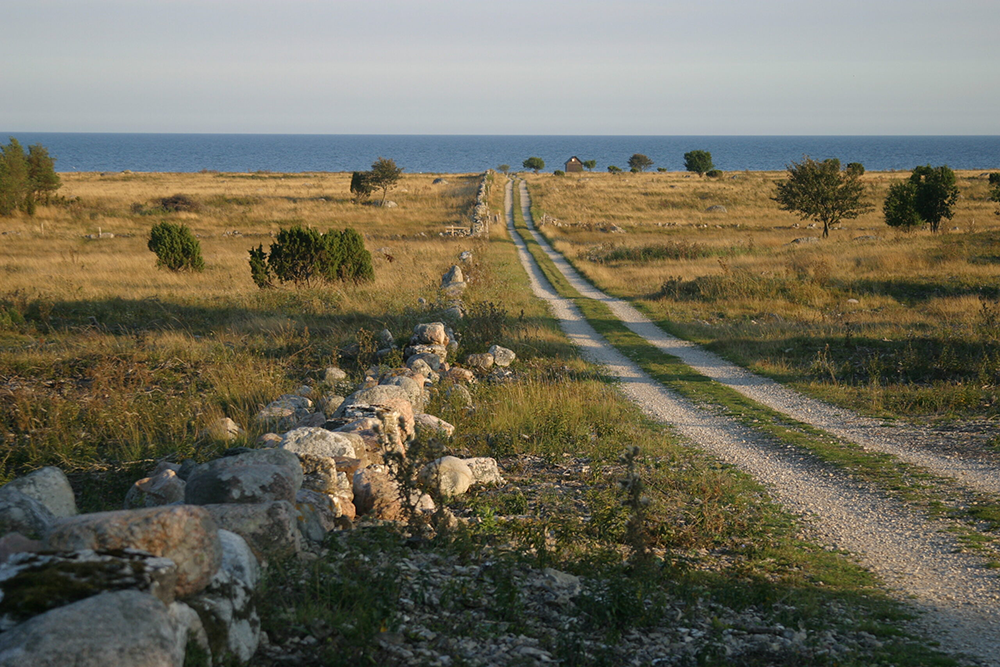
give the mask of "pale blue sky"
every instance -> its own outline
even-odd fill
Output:
[[[497,2],[467,0],[4,0],[0,17],[0,131],[517,134],[1000,134],[1000,6],[996,0],[683,0],[509,0]]]

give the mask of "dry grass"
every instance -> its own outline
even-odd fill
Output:
[[[718,181],[681,174],[586,174],[581,177],[528,176],[538,219],[545,219],[544,234],[595,283],[612,292],[634,300],[673,331],[708,344],[744,364],[862,409],[905,416],[996,416],[999,411],[1000,358],[994,312],[1000,293],[1000,218],[988,196],[988,180],[978,172],[958,172],[961,195],[953,220],[942,223],[943,233],[900,233],[884,225],[879,206],[890,183],[907,177],[906,173],[867,173],[877,211],[846,222],[827,240],[793,244],[794,239],[819,236],[821,229],[780,210],[770,198],[784,172],[731,174]],[[724,206],[726,211],[706,211],[710,206]]]

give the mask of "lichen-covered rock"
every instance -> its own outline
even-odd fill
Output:
[[[43,467],[28,474],[13,480],[3,487],[14,489],[38,501],[48,509],[54,517],[61,518],[77,515],[77,511],[74,494],[68,479],[60,469],[55,467]]]
[[[314,543],[322,543],[327,533],[337,528],[336,520],[341,514],[339,507],[335,504],[330,496],[322,493],[303,489],[298,493],[295,506],[299,514],[298,528],[301,536]]]
[[[469,369],[457,367],[451,367],[447,372],[447,377],[453,382],[471,384],[477,381],[473,372]]]
[[[469,467],[473,475],[474,483],[484,485],[501,484],[505,481],[500,474],[497,462],[493,457],[475,457],[464,459],[465,464]]]
[[[19,491],[15,488],[8,485],[0,489],[0,534],[16,532],[33,539],[41,537],[56,519],[46,506],[39,501]]]
[[[422,484],[427,488],[446,498],[457,496],[465,493],[474,481],[474,476],[470,468],[463,460],[453,456],[445,456],[427,464],[420,470],[419,477]]]
[[[342,461],[351,460],[358,461],[358,459],[343,457],[337,458],[304,454],[300,456],[304,475],[302,489],[329,495],[341,495],[350,500],[352,496],[351,483],[346,473],[340,470],[338,460]]]
[[[302,483],[302,470],[298,458],[293,452],[283,449],[248,450],[235,456],[227,456],[199,465],[188,479],[185,491],[185,502],[195,505],[202,505],[226,503],[244,503],[253,504],[278,500],[294,501],[295,495]]]
[[[299,456],[307,455],[331,458],[339,456],[352,458],[356,456],[353,440],[347,434],[335,432],[320,427],[306,427],[293,430],[285,434],[280,447]]]
[[[451,424],[436,416],[424,413],[419,413],[414,415],[414,419],[417,430],[426,429],[436,434],[440,433],[450,438],[454,434],[455,427]]]
[[[473,398],[471,392],[463,385],[454,385],[445,392],[445,398],[450,401],[457,403],[465,407],[473,407]]]
[[[281,432],[291,428],[311,412],[312,402],[309,398],[293,394],[284,394],[261,410],[254,418],[257,422]]]
[[[448,348],[444,345],[418,344],[410,344],[404,350],[404,356],[407,358],[417,355],[433,355],[442,360],[446,359],[448,355]]]
[[[492,355],[497,366],[504,367],[510,366],[516,358],[516,354],[510,349],[496,345],[492,345],[489,350],[488,353]]]
[[[180,467],[175,464],[161,463],[149,477],[138,480],[129,490],[125,499],[125,509],[141,507],[152,507],[172,504],[184,501],[186,482],[179,477],[176,471]]]
[[[42,551],[44,547],[43,543],[39,540],[30,539],[18,532],[11,532],[0,537],[0,564],[4,563],[11,559],[14,555],[25,553],[36,553]]]
[[[348,396],[340,407],[335,415],[340,413],[348,407],[352,405],[375,405],[384,404],[387,400],[396,399],[409,400],[407,390],[400,386],[392,384],[382,384],[358,390]]]
[[[411,377],[404,375],[396,375],[382,379],[382,384],[388,386],[399,386],[405,393],[405,397],[411,404],[414,410],[422,410],[426,402],[427,396],[422,383]]]
[[[206,633],[212,654],[217,664],[221,663],[224,656],[230,655],[242,663],[248,662],[257,649],[260,636],[260,620],[257,612],[254,593],[259,579],[259,568],[255,557],[244,539],[237,534],[224,530],[219,530],[223,548],[222,565],[206,589],[200,594],[185,601],[198,615]]]
[[[409,518],[407,510],[403,506],[399,485],[389,473],[385,466],[374,466],[358,470],[355,474],[353,482],[354,500],[357,515],[388,521],[405,521]],[[430,496],[414,489],[409,496],[409,503],[416,512],[431,513],[436,508]]]
[[[297,554],[300,549],[299,536],[297,528],[298,514],[293,503],[286,501],[276,501],[262,504],[220,504],[203,506],[214,519],[219,527],[240,535],[246,542],[259,560],[273,559],[278,560]]]
[[[441,322],[434,322],[430,323],[423,323],[415,325],[413,335],[411,339],[411,344],[420,344],[446,346],[450,339],[446,332],[446,325]]]
[[[145,667],[183,667],[187,642],[206,643],[204,631],[197,616],[186,605],[176,602],[168,606],[150,594],[132,590],[102,593],[46,612],[16,626],[0,635],[0,667],[110,667],[114,666]]]
[[[465,278],[461,268],[457,265],[453,265],[444,275],[442,278],[441,285],[442,289],[446,288],[450,285],[456,283],[465,283]]]
[[[87,514],[60,520],[52,526],[44,541],[47,548],[62,551],[135,549],[157,556],[172,559],[177,566],[176,597],[182,597],[196,593],[205,587],[220,565],[221,550],[216,523],[204,508],[186,505]]]
[[[432,383],[436,383],[439,379],[439,374],[430,366],[426,360],[419,355],[415,355],[406,361],[406,367],[411,371],[424,377]],[[440,358],[437,359],[438,366],[440,366]]]
[[[488,353],[477,353],[468,355],[465,362],[466,365],[477,372],[484,373],[494,366],[495,360],[492,354]]]
[[[73,552],[18,554],[0,568],[0,631],[4,631],[41,613],[106,591],[117,590],[136,590],[154,595],[165,604],[173,603],[177,576],[177,567],[172,560],[132,550],[117,551],[112,554],[85,550]]]
[[[334,385],[339,382],[347,379],[347,373],[340,368],[331,366],[325,369],[323,375],[324,382],[331,385]]]
[[[408,355],[406,362],[406,367],[416,370],[425,366],[435,374],[440,371],[442,362],[444,357],[435,354],[427,353]],[[422,370],[420,370],[425,376],[430,378],[434,381],[433,377]],[[422,362],[423,366],[419,366],[417,362]]]

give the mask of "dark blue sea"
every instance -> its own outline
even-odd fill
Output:
[[[56,159],[57,171],[197,172],[203,170],[226,172],[338,172],[368,169],[378,157],[392,158],[405,172],[446,173],[472,173],[507,164],[517,169],[528,156],[543,157],[547,171],[560,168],[574,154],[582,160],[594,159],[602,172],[611,164],[627,169],[627,159],[634,153],[646,154],[658,166],[673,171],[683,169],[683,153],[693,150],[710,151],[716,167],[725,171],[754,170],[781,170],[806,155],[815,159],[839,158],[842,163],[860,162],[869,170],[908,170],[922,164],[947,165],[955,169],[1000,169],[1000,136],[561,136],[461,135],[316,135],[198,134],[56,133],[0,133],[0,138],[14,136],[25,146],[40,142]]]

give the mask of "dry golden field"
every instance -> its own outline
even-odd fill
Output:
[[[548,175],[527,175],[537,216],[547,237],[593,281],[608,291],[632,299],[674,333],[699,341],[752,368],[845,403],[877,413],[906,416],[958,416],[995,417],[1000,411],[996,388],[1000,381],[1000,220],[984,173],[958,172],[960,195],[953,220],[942,221],[942,233],[898,232],[884,224],[880,207],[889,183],[908,177],[908,172],[865,174],[876,211],[842,224],[821,240],[821,227],[779,210],[771,198],[785,172],[728,174],[716,180],[680,173]]]

